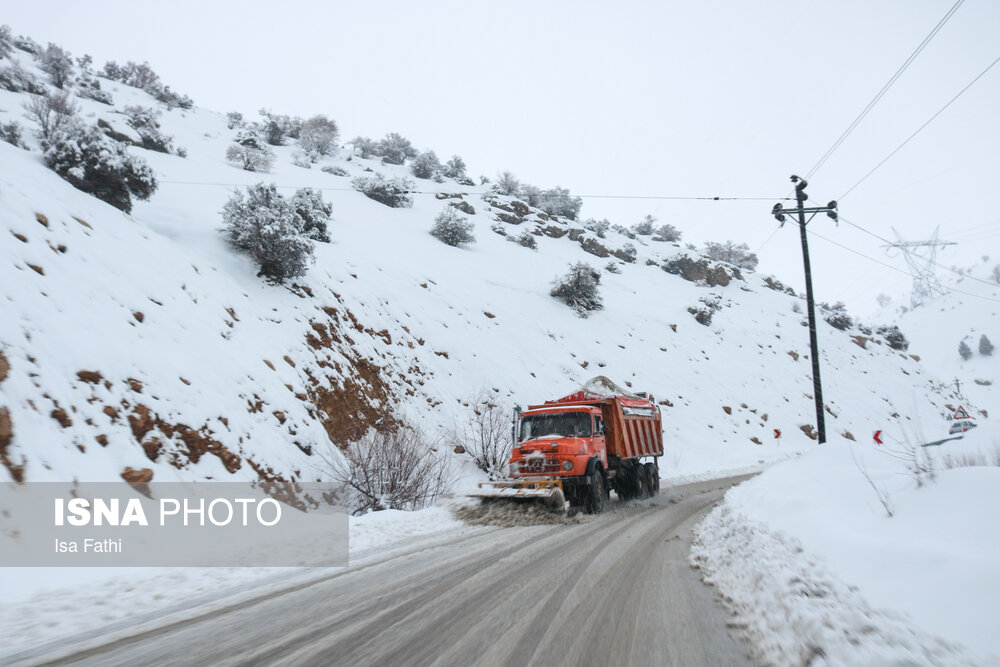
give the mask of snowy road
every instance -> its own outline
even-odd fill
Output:
[[[746,665],[745,649],[727,626],[730,616],[688,563],[691,528],[731,485],[744,477],[665,489],[657,499],[613,507],[600,516],[576,524],[491,528],[398,557],[349,569],[313,583],[302,584],[201,617],[195,617],[78,652],[32,656],[26,664],[266,665],[388,664],[393,665],[577,665]]]

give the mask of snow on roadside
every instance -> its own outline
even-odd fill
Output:
[[[4,657],[54,641],[85,635],[99,629],[104,633],[134,632],[139,625],[166,623],[175,615],[185,615],[250,598],[291,585],[328,576],[343,568],[219,567],[181,567],[173,568],[0,568],[0,583],[4,592],[0,612],[0,663],[5,663]],[[483,529],[467,527],[453,517],[449,506],[442,503],[421,511],[409,512],[390,510],[350,518],[350,549],[352,566],[376,560],[400,548]]]
[[[996,576],[1000,555],[1000,466],[948,467],[946,460],[976,459],[979,452],[989,462],[1000,445],[994,428],[986,427],[940,446],[908,448],[902,440],[883,448],[833,443],[774,467],[729,492],[721,505],[711,512],[697,530],[690,560],[717,589],[756,651],[756,658],[766,664],[997,664],[1000,660],[1000,642],[992,629],[1000,607],[1000,583]],[[918,481],[912,470],[914,450],[935,473]]]

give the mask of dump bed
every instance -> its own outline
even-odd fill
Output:
[[[551,408],[555,406],[592,406],[600,408],[605,424],[607,455],[625,459],[650,456],[662,456],[663,446],[661,415],[658,406],[651,401],[638,397],[617,396],[594,398],[585,398],[571,395],[562,399],[547,402],[540,406],[529,406],[529,410],[539,408]]]

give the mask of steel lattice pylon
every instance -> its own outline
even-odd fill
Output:
[[[897,238],[897,242],[884,246],[889,254],[892,249],[900,250],[903,254],[913,278],[913,282],[911,294],[911,309],[924,304],[926,300],[935,294],[944,294],[948,291],[942,287],[935,273],[936,257],[937,248],[949,245],[956,245],[952,242],[938,240],[939,226],[930,239],[925,241],[905,241],[896,229],[892,228]],[[917,251],[922,248],[926,248],[926,254]]]

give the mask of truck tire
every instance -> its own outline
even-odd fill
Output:
[[[598,514],[602,512],[604,508],[605,493],[604,486],[604,479],[601,470],[598,468],[593,471],[591,475],[591,484],[587,491],[587,495],[585,505],[585,511],[589,514]]]
[[[640,499],[648,498],[651,494],[650,489],[650,482],[645,465],[641,464],[637,464],[635,471],[637,486],[637,497]]]
[[[645,466],[645,471],[647,475],[649,492],[650,498],[658,495],[660,488],[660,484],[658,466],[654,463],[647,463]]]

